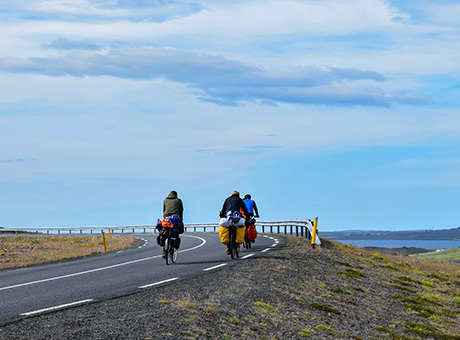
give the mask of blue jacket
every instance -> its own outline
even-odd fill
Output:
[[[250,216],[254,216],[254,215],[258,216],[258,210],[255,201],[251,199],[245,199],[244,202],[246,206]]]

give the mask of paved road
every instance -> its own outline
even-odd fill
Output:
[[[217,233],[187,233],[182,235],[181,247],[176,264],[167,265],[161,256],[162,250],[156,243],[156,235],[150,234],[133,235],[143,241],[142,247],[111,254],[49,265],[0,272],[0,324],[75,305],[83,304],[133,293],[140,290],[162,285],[196,275],[211,274],[214,270],[259,256],[282,245],[284,239],[277,236],[259,235],[251,250],[241,249],[240,259],[231,260],[230,256],[225,254],[225,247],[221,244]]]

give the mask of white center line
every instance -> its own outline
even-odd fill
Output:
[[[172,281],[180,279],[177,276],[176,278],[172,278],[157,282],[149,284],[142,286],[138,287],[142,289],[150,287]]]
[[[270,249],[271,248],[267,248],[261,251],[262,253],[265,252],[269,251]]]
[[[247,255],[243,257],[241,258],[244,259],[245,259],[255,255],[255,253],[252,253]]]
[[[228,265],[225,263],[222,264],[220,264],[209,268],[203,269],[203,271],[207,271],[218,268],[224,266]]]
[[[93,299],[85,299],[87,300],[83,300],[66,304],[51,307],[39,310],[29,312],[20,314],[20,315],[27,316],[38,314],[46,312],[64,308],[72,306],[79,305],[89,302],[93,301]]]

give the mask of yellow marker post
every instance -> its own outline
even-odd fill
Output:
[[[17,238],[18,240],[19,238],[19,236],[17,231],[15,231]]]
[[[105,232],[102,232],[103,239],[105,252],[106,252],[108,251],[107,246],[107,241],[106,237]]]
[[[111,238],[111,230],[112,229],[108,228],[108,236],[110,240]]]
[[[314,250],[315,247],[315,243],[317,230],[318,217],[316,217],[313,223],[313,230],[312,235],[311,246]]]

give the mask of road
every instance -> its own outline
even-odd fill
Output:
[[[134,236],[143,242],[139,247],[105,255],[47,265],[0,272],[0,325],[20,319],[69,307],[121,296],[197,275],[212,275],[212,271],[256,257],[283,245],[284,239],[278,236],[259,234],[252,248],[248,250],[241,248],[239,259],[231,260],[230,256],[225,254],[225,247],[221,244],[217,233],[186,233],[181,235],[182,241],[176,264],[167,265],[161,255],[163,249],[156,244],[156,234],[138,234]]]

